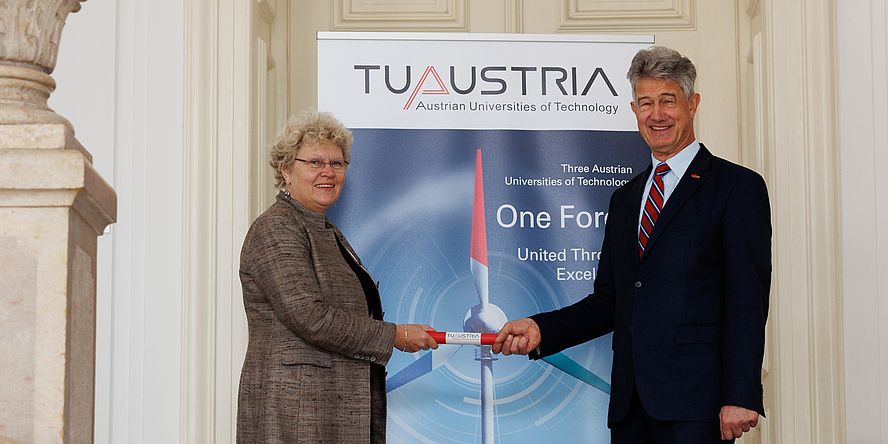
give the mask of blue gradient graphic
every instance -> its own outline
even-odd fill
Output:
[[[592,291],[592,281],[558,280],[558,269],[594,271],[598,263],[594,254],[574,261],[573,252],[598,252],[604,235],[603,214],[596,229],[595,214],[607,211],[609,198],[616,186],[566,186],[563,181],[575,176],[626,181],[648,167],[650,152],[638,133],[598,131],[441,130],[390,130],[356,129],[351,161],[341,199],[327,214],[345,234],[379,284],[387,321],[398,323],[424,323],[442,331],[461,331],[466,312],[478,302],[469,265],[475,158],[476,149],[482,149],[488,250],[490,302],[501,308],[510,320],[572,304]],[[606,418],[612,354],[609,335],[565,351],[549,363],[518,356],[501,356],[494,362],[496,443],[529,442],[609,443]],[[480,372],[474,346],[442,345],[436,353],[395,354],[387,367],[389,378],[388,442],[480,443]],[[565,173],[563,164],[620,168],[618,173]],[[546,261],[521,260],[524,255],[542,250],[566,253],[566,260]],[[561,186],[515,186],[522,179],[562,179]],[[541,211],[551,215],[548,229],[538,226]],[[510,208],[526,216],[510,227]],[[561,211],[573,216],[561,228]]]

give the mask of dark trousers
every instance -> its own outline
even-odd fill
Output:
[[[636,390],[634,390],[627,418],[611,427],[611,444],[718,444],[733,443],[735,440],[725,441],[721,440],[719,422],[662,421],[651,417],[644,408]]]

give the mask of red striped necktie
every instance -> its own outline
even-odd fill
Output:
[[[654,177],[645,203],[639,231],[638,247],[639,259],[643,253],[651,232],[664,204],[665,197],[663,177],[670,169],[666,162],[661,162],[656,168]]]

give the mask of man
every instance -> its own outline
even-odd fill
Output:
[[[638,128],[652,152],[652,166],[613,193],[593,294],[568,307],[507,323],[498,334],[493,352],[528,354],[536,360],[613,331],[612,389],[608,417],[613,443],[715,443],[739,437],[756,425],[763,410],[761,372],[770,282],[770,210],[765,182],[757,173],[712,155],[694,136],[693,121],[701,96],[693,92],[696,70],[692,62],[674,50],[657,46],[636,54],[627,76],[634,92],[631,107],[637,118]]]

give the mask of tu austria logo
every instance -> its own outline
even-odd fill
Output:
[[[414,68],[409,65],[404,66],[404,76],[396,75],[397,79],[393,80],[392,66],[369,65],[354,65],[354,70],[363,72],[364,94],[370,94],[382,83],[391,94],[403,94],[411,92],[402,110],[409,110],[418,95],[449,95],[453,93],[465,96],[471,94],[478,88],[481,96],[504,94],[512,88],[520,87],[522,96],[527,96],[528,92],[546,97],[551,93],[563,96],[586,96],[597,82],[596,88],[606,88],[612,96],[617,97],[617,93],[604,69],[600,67],[584,72],[575,67],[541,66],[487,66],[479,68],[475,66],[457,71],[457,67],[449,65],[449,81],[445,81],[433,65],[426,66],[417,83],[412,83]]]

